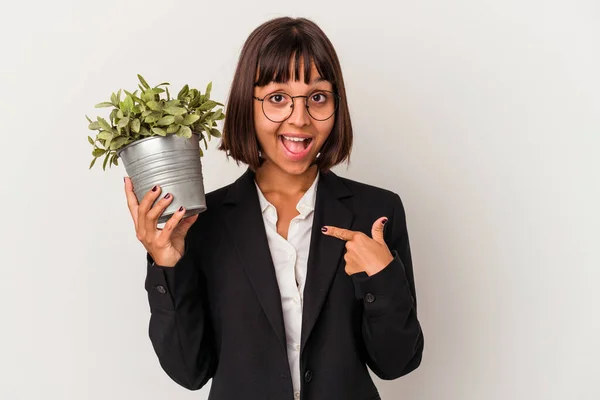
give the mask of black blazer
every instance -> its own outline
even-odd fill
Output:
[[[151,311],[149,337],[162,368],[177,383],[191,390],[200,389],[212,378],[209,400],[294,400],[287,355],[281,300],[252,171],[248,170],[232,184],[207,194],[207,207],[187,234],[184,255],[174,268],[156,266],[147,252],[147,275],[145,285]],[[423,348],[423,335],[417,317],[415,287],[404,209],[400,197],[393,192],[340,177],[333,172],[321,173],[318,186],[303,305],[300,364],[302,376],[301,400],[364,400],[381,399],[366,366],[382,379],[394,379],[409,373],[420,365]],[[384,270],[370,277],[365,272],[348,276],[344,269],[345,241],[323,235],[320,228],[324,225],[342,227],[371,235],[372,223],[381,216],[388,216],[384,237],[395,258]]]

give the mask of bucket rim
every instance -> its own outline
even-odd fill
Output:
[[[120,154],[127,149],[133,147],[133,146],[141,143],[147,141],[154,139],[165,139],[168,137],[175,135],[175,133],[170,133],[163,137],[158,135],[154,136],[147,137],[142,139],[135,140],[135,141],[121,148],[116,151],[117,156],[120,157]],[[199,134],[192,132],[192,137],[197,136],[199,142]],[[190,137],[188,140],[191,139]]]

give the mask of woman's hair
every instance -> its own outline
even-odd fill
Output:
[[[235,159],[237,164],[241,162],[247,164],[254,171],[261,165],[262,161],[258,154],[259,146],[254,126],[253,107],[254,86],[265,86],[271,82],[284,83],[291,79],[300,80],[299,69],[302,60],[304,72],[303,80],[307,84],[311,79],[311,63],[314,62],[316,68],[321,77],[332,83],[334,92],[340,96],[332,131],[322,148],[320,156],[315,162],[321,171],[327,171],[334,166],[347,160],[349,162],[353,139],[353,134],[343,78],[339,61],[333,45],[322,30],[313,22],[305,18],[280,17],[270,20],[257,27],[246,40],[241,52],[229,95],[221,142],[218,149],[226,152],[228,157]],[[294,76],[290,77],[290,70],[293,66]]]

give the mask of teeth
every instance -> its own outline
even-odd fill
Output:
[[[307,140],[309,140],[309,138],[302,138],[288,137],[284,135],[283,137],[287,140],[291,141],[300,142]]]

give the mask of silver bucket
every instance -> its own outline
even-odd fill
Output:
[[[170,134],[166,136],[154,136],[135,141],[117,151],[117,154],[122,161],[128,175],[132,182],[134,191],[139,203],[151,188],[158,184],[162,188],[161,195],[153,204],[169,193],[174,197],[171,202],[158,219],[159,224],[166,222],[183,205],[186,210],[184,217],[190,216],[201,213],[207,209],[206,204],[199,144],[199,135],[194,134],[188,139],[182,138],[174,134]]]

